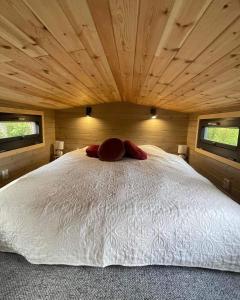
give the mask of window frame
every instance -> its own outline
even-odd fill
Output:
[[[222,143],[208,141],[203,139],[204,131],[204,127],[210,123],[215,124],[217,123],[217,125],[208,126],[211,127],[236,127],[240,129],[240,112],[234,112],[230,113],[223,113],[207,115],[203,115],[198,117],[198,123],[196,135],[195,151],[215,159],[221,162],[229,165],[236,168],[240,168],[240,133],[238,139],[238,145],[236,146],[229,145]]]
[[[239,125],[232,125],[230,126],[226,125],[222,125],[222,124],[218,126],[211,125],[207,126],[203,126],[201,133],[200,131],[201,137],[201,142],[205,144],[217,146],[225,149],[232,150],[237,150],[235,149],[239,147],[240,140],[239,142],[240,130],[240,123],[239,121]],[[236,146],[234,145],[223,143],[206,139],[205,140],[204,133],[205,133],[204,129],[205,127],[210,128],[231,128],[238,129],[239,133],[237,144]],[[225,120],[223,119],[216,119],[219,120]],[[201,123],[200,124],[201,126]]]
[[[44,113],[41,111],[36,111],[21,109],[17,109],[5,107],[0,107],[0,113],[6,114],[12,114],[12,118],[16,120],[17,117],[24,117],[27,121],[31,121],[37,118],[40,120],[39,128],[39,135],[31,135],[27,135],[23,137],[14,137],[0,140],[0,145],[5,143],[7,141],[15,143],[18,147],[14,149],[10,150],[3,151],[3,153],[0,149],[0,158],[11,156],[20,153],[27,151],[36,149],[45,146],[44,120]],[[37,140],[37,136],[39,137],[40,134],[40,139]]]

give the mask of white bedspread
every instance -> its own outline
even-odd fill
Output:
[[[24,176],[0,190],[0,250],[19,253],[32,263],[41,264],[59,264],[101,266],[113,265],[138,266],[155,264],[200,267],[240,272],[240,206],[231,200],[216,188],[206,179],[193,170],[187,163],[177,156],[169,154],[154,146],[141,146],[149,155],[149,159],[144,161],[127,159],[117,162],[105,162],[85,156],[85,148],[67,154],[59,159]]]

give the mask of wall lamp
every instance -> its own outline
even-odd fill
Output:
[[[151,117],[152,119],[156,119],[157,117],[157,109],[154,107],[153,106],[150,110]]]
[[[89,117],[91,116],[92,111],[92,107],[88,107],[90,106],[86,107],[86,116]]]

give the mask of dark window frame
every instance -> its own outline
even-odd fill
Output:
[[[206,127],[215,127],[233,128],[231,127],[238,128],[239,128],[240,131],[240,117],[228,117],[224,118],[202,119],[199,120],[198,136],[197,143],[197,148],[199,148],[209,152],[236,162],[240,163],[240,133],[238,137],[238,142],[237,146],[234,146],[216,142],[204,139],[204,132]]]
[[[43,142],[43,117],[42,115],[15,113],[4,112],[0,112],[0,121],[27,122],[35,122],[37,125],[39,129],[39,133],[37,134],[21,136],[14,137],[8,138],[0,139],[0,153],[4,153],[8,151],[15,150],[35,145],[42,144]]]

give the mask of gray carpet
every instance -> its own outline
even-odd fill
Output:
[[[19,255],[13,254],[0,253],[0,300],[28,299],[33,300],[41,299],[62,300],[81,299],[86,300],[103,299],[110,300],[135,299],[140,300],[169,299],[212,299],[214,300],[227,299],[231,300],[240,299],[240,274],[234,273],[191,268],[153,266],[128,268],[117,266],[105,268],[80,267],[60,266],[32,265]]]

